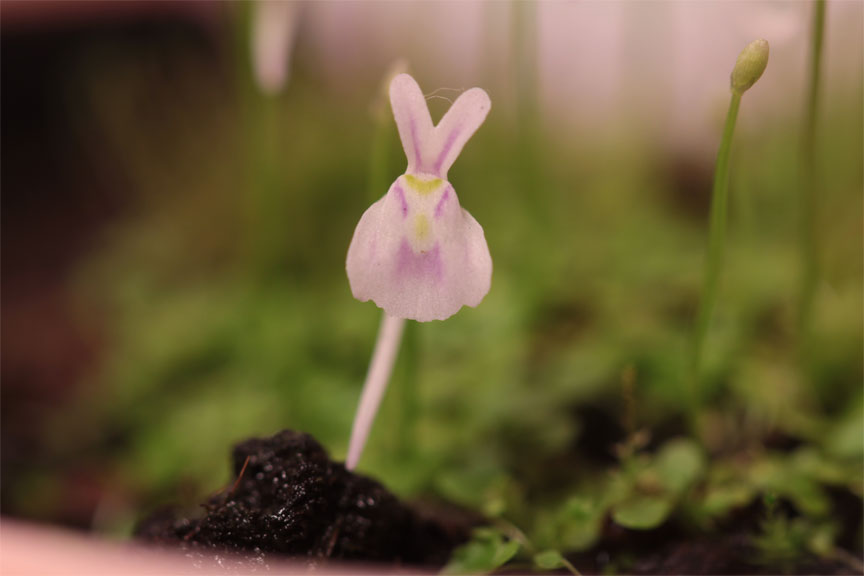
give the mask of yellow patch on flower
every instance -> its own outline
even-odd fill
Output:
[[[422,179],[412,174],[405,174],[405,180],[410,188],[422,196],[428,195],[438,189],[444,181],[440,178],[434,178],[427,180]]]
[[[414,223],[414,231],[417,241],[421,242],[427,239],[432,231],[428,217],[424,214],[417,214]]]

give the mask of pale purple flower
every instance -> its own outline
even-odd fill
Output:
[[[447,173],[466,143],[483,122],[491,107],[489,97],[482,89],[474,88],[462,93],[438,124],[434,126],[423,94],[411,75],[401,74],[393,79],[390,86],[391,105],[408,162],[407,171],[395,181],[385,196],[370,207],[362,217],[355,231],[347,256],[347,271],[353,295],[361,301],[372,300],[390,316],[420,321],[443,320],[453,315],[464,305],[476,307],[490,290],[492,262],[482,228],[468,212],[461,208],[454,188],[447,180]]]
[[[361,301],[373,300],[385,312],[353,425],[346,462],[347,469],[354,469],[360,458],[394,365],[406,318],[420,321],[443,320],[455,314],[463,305],[477,306],[490,290],[492,263],[482,228],[468,212],[461,208],[454,189],[447,179],[448,171],[466,143],[483,122],[491,107],[489,97],[482,89],[473,88],[460,95],[437,126],[433,125],[423,94],[411,75],[398,74],[391,82],[389,91],[392,109],[408,162],[406,172],[395,181],[385,196],[370,207],[361,218],[348,251],[346,267],[353,295]]]

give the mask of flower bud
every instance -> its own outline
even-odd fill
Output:
[[[759,80],[767,66],[769,55],[769,45],[767,40],[761,39],[752,42],[742,51],[738,57],[734,68],[731,74],[731,87],[733,91],[742,94],[749,89]]]

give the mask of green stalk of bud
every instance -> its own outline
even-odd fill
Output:
[[[734,130],[743,93],[754,85],[762,75],[767,65],[769,50],[767,40],[758,40],[749,44],[740,54],[731,75],[732,95],[716,162],[712,193],[706,265],[700,304],[690,352],[691,375],[689,379],[690,421],[695,435],[699,436],[698,416],[701,406],[701,368],[704,346],[713,313],[716,305],[724,259],[728,212],[729,159]]]

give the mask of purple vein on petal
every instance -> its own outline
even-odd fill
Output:
[[[443,208],[450,195],[450,187],[448,186],[445,190],[438,202],[435,208],[434,215],[435,219],[439,218],[443,212]]]
[[[440,174],[442,165],[443,165],[444,161],[454,144],[461,129],[461,125],[455,127],[448,135],[447,139],[437,160],[434,168],[436,173]]]
[[[403,219],[408,216],[408,206],[407,201],[405,197],[404,191],[402,187],[398,185],[396,185],[394,190],[401,203],[401,208]]]

